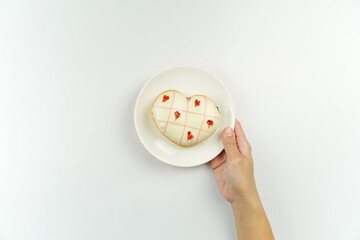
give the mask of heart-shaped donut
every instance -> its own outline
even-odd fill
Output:
[[[182,147],[188,147],[193,146],[205,140],[215,132],[220,118],[220,113],[218,108],[214,101],[203,95],[194,95],[189,98],[177,90],[167,90],[157,96],[152,105],[152,115],[154,123],[163,135],[176,144]]]

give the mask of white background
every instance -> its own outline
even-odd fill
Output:
[[[237,238],[230,205],[218,194],[209,165],[185,169],[169,166],[153,158],[142,146],[134,130],[133,109],[137,95],[145,81],[164,68],[181,65],[191,65],[203,67],[221,78],[231,91],[235,101],[236,115],[241,122],[253,147],[257,185],[277,240],[320,240],[360,240],[360,2],[353,0],[313,0],[297,1],[287,0],[211,1],[207,0],[109,1],[70,0],[66,1],[43,0],[23,1],[0,0],[0,240],[99,239],[185,239],[228,240]]]

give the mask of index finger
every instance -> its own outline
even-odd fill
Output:
[[[236,121],[234,130],[236,138],[237,145],[240,152],[243,155],[247,158],[251,158],[251,147],[247,139],[240,123],[236,118]]]

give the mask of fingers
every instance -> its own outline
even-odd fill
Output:
[[[236,138],[237,146],[241,154],[245,156],[247,158],[251,158],[251,147],[249,143],[241,126],[241,125],[237,119],[236,121],[234,130]]]
[[[214,170],[221,166],[226,160],[226,155],[224,149],[221,153],[212,160],[210,161],[210,165],[212,169],[213,170]]]
[[[233,130],[229,127],[226,127],[223,131],[222,136],[222,140],[227,157],[230,161],[238,157],[239,155],[239,150],[236,143],[235,134]]]

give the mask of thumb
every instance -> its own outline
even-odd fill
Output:
[[[223,131],[222,137],[222,141],[225,149],[225,151],[229,160],[232,160],[239,156],[239,151],[237,146],[234,132],[230,127],[226,127]]]

